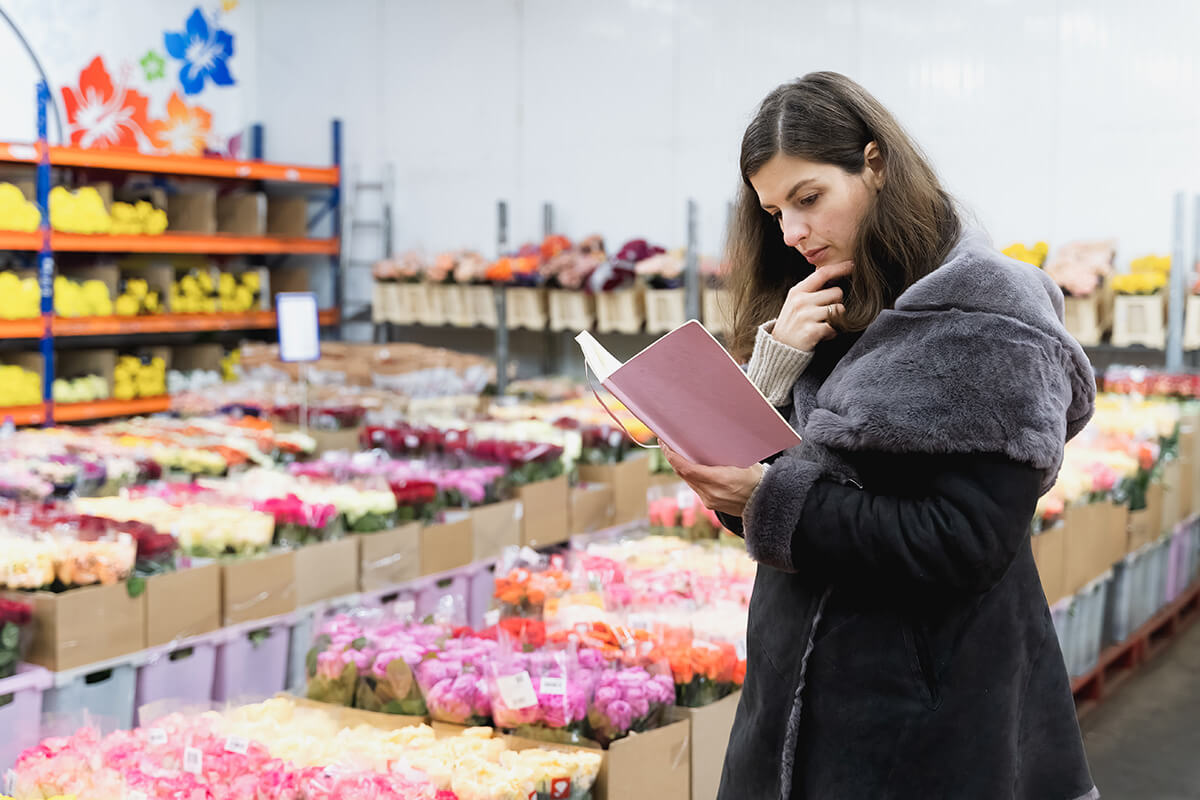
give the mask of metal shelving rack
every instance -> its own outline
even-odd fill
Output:
[[[275,312],[156,315],[149,317],[57,318],[54,311],[55,252],[189,253],[219,255],[271,255],[278,259],[291,255],[325,255],[330,258],[333,306],[320,312],[320,325],[338,329],[342,315],[343,279],[341,264],[342,129],[340,119],[332,121],[332,166],[313,167],[263,162],[263,127],[257,124],[251,127],[251,160],[234,160],[186,156],[149,156],[131,151],[82,149],[48,144],[47,111],[51,101],[49,86],[43,81],[37,84],[37,141],[35,145],[0,143],[0,163],[27,164],[36,167],[36,202],[42,217],[38,233],[0,232],[0,250],[37,252],[37,269],[40,292],[40,319],[0,321],[0,340],[38,339],[43,363],[43,396],[41,405],[0,409],[0,418],[12,418],[16,424],[52,424],[56,416],[52,390],[55,373],[55,339],[62,337],[129,335],[268,329],[275,327]],[[300,238],[173,234],[157,236],[92,236],[51,231],[49,200],[53,167],[76,167],[253,182],[257,186],[270,181],[330,188],[329,198],[308,222],[310,232],[329,213],[333,235],[326,238]],[[167,410],[169,397],[61,405],[59,419],[73,421]]]

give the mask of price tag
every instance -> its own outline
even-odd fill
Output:
[[[492,609],[485,612],[484,619],[485,627],[492,627],[498,625],[500,618],[500,609]]]
[[[225,746],[225,750],[228,752],[244,755],[248,752],[249,742],[245,737],[237,736],[231,736],[226,739]]]
[[[529,793],[527,800],[538,800],[538,792],[535,790]]]
[[[708,650],[719,650],[720,648],[716,645],[707,641],[698,639],[694,639],[692,643],[693,647]]]
[[[735,642],[735,647],[738,660],[742,661],[746,660],[747,654],[746,640],[742,639]]]
[[[16,774],[14,770],[10,769],[5,771],[4,776],[4,790],[5,794],[11,796],[16,794]]]
[[[279,343],[280,361],[297,362],[315,361],[320,358],[320,336],[316,295],[310,292],[281,292],[276,295],[276,302]]]
[[[514,515],[514,519],[519,521],[523,519],[524,515],[524,509],[523,502],[517,501],[515,505]]]
[[[636,630],[650,630],[650,625],[648,616],[643,614],[630,614],[628,620],[628,624],[631,629]]]
[[[166,732],[160,728],[152,728],[148,730],[148,740],[151,745],[159,746],[167,744],[168,738]]]
[[[542,694],[564,696],[566,693],[566,679],[563,677],[555,677],[547,676],[540,679],[540,690]]]
[[[139,790],[132,790],[125,794],[126,800],[148,800],[147,794]]]
[[[552,780],[550,797],[554,800],[568,800],[571,796],[571,778],[557,778]]]
[[[183,767],[183,771],[198,775],[202,770],[203,757],[202,753],[198,748],[188,747],[184,749]]]
[[[537,697],[534,691],[531,679],[527,672],[522,671],[513,675],[498,677],[496,681],[501,698],[505,705],[514,710],[531,707],[537,704]]]

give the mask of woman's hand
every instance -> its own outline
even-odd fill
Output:
[[[791,288],[772,331],[772,336],[777,340],[798,350],[811,352],[818,343],[836,336],[836,331],[827,322],[832,314],[843,311],[843,290],[837,286],[825,288],[831,281],[850,275],[853,262],[845,261],[816,268],[812,274]]]
[[[698,465],[687,460],[660,441],[662,452],[675,471],[698,495],[706,508],[734,516],[742,516],[747,502],[762,478],[764,467],[760,464],[745,468],[727,466],[713,467]]]

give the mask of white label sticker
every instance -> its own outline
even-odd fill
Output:
[[[523,502],[517,501],[515,505],[514,515],[514,519],[519,521],[523,519],[524,515],[524,509]]]
[[[16,791],[16,774],[14,770],[10,769],[4,773],[4,790],[6,795],[15,795]]]
[[[707,641],[699,639],[694,639],[692,643],[693,647],[708,650],[719,650],[720,648],[716,645]]]
[[[695,496],[690,488],[684,487],[677,490],[676,497],[677,502],[681,509],[684,508],[689,508],[693,506],[695,498]]]
[[[744,640],[740,640],[735,643],[735,645],[738,661],[745,661],[747,656],[746,647],[746,643]]]
[[[531,679],[527,672],[522,671],[513,675],[500,677],[496,681],[501,698],[505,705],[512,709],[521,709],[531,707],[538,703],[537,697],[534,691]]]
[[[126,800],[148,800],[147,794],[139,790],[132,790],[125,794]]]
[[[415,614],[416,606],[415,601],[411,599],[397,601],[395,605],[395,610],[398,615],[402,617],[410,617]]]
[[[487,685],[486,680],[481,678],[477,680],[476,685],[477,691],[481,693],[487,693],[488,689]]]
[[[160,728],[152,728],[148,730],[148,740],[151,745],[159,746],[167,744],[168,738],[166,732]]]
[[[500,609],[492,609],[485,612],[484,619],[485,627],[492,627],[497,625],[500,619]]]
[[[225,746],[225,751],[243,755],[247,753],[249,745],[249,741],[245,737],[237,736],[231,736],[226,739]]]
[[[643,614],[630,614],[628,620],[628,624],[631,629],[636,630],[650,630],[650,625],[648,616]]]
[[[184,749],[183,767],[183,771],[199,775],[202,770],[203,756],[201,750],[192,747],[188,747]]]
[[[291,181],[295,181],[299,180],[300,175],[299,171],[293,168],[288,168],[285,172],[284,176],[286,180]]]
[[[548,676],[540,678],[540,693],[546,695],[553,695],[564,696],[566,693],[566,679],[563,677],[556,677]]]

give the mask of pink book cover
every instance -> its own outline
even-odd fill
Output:
[[[800,437],[739,368],[731,356],[699,322],[692,320],[672,331],[602,378],[602,384],[659,438],[690,461],[703,465],[747,467],[801,442]]]

